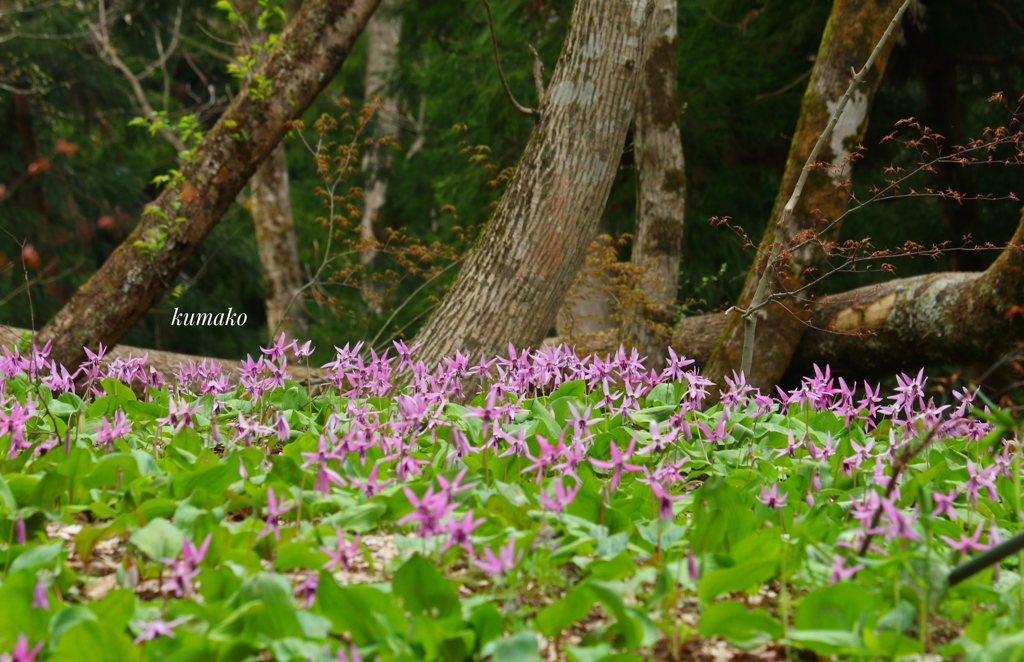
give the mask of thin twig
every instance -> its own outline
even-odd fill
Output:
[[[784,93],[795,87],[812,73],[813,67],[783,87],[777,90],[760,94],[755,96],[754,100],[759,101],[767,99]]]
[[[128,81],[135,97],[147,119],[151,120],[156,117],[156,113],[149,102],[138,78],[132,71],[119,57],[111,45],[108,31],[106,25],[106,9],[104,0],[99,0],[99,23],[89,25],[90,30],[99,49],[101,58],[120,71]],[[161,127],[157,132],[164,140],[173,146],[179,155],[183,152],[188,152],[187,148],[177,135],[166,127]]]
[[[498,46],[490,4],[487,0],[481,0],[486,10],[488,24],[497,71],[504,90],[508,98],[517,111],[524,114],[538,119],[540,116],[540,111],[536,109],[526,107],[521,104],[515,99],[504,74],[500,61]]]
[[[792,193],[780,216],[776,226],[777,230],[784,228],[791,217],[800,198],[811,169],[817,160],[854,91],[863,81],[880,53],[888,42],[913,0],[905,0],[888,26],[863,67],[854,77],[835,109],[828,123],[808,157]],[[761,275],[754,298],[744,314],[745,326],[744,348],[741,371],[745,373],[750,373],[756,330],[756,322],[755,311],[766,303],[765,295],[767,288],[767,281],[776,261],[776,257],[772,255]]]
[[[935,424],[922,442],[915,447],[910,446],[909,441],[907,448],[897,460],[883,496],[883,500],[888,500],[894,491],[900,474],[913,458],[928,446],[933,440],[941,427]],[[869,548],[873,535],[872,531],[877,528],[882,513],[883,507],[880,502],[873,515],[871,523],[867,529],[865,538],[858,553],[859,556],[865,556]]]

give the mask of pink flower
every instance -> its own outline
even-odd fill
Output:
[[[30,650],[28,646],[28,640],[23,634],[19,634],[16,646],[9,654],[0,655],[0,662],[33,662],[40,652],[44,644],[43,640],[39,642]]]
[[[959,552],[958,561],[972,550],[983,551],[988,549],[988,545],[980,543],[980,537],[985,523],[980,522],[975,531],[971,536],[961,535],[959,540],[954,540],[946,536],[940,535],[939,537],[949,545],[953,549]]]
[[[833,584],[852,578],[858,571],[865,567],[860,564],[850,567],[845,567],[846,560],[841,555],[833,555],[833,559],[832,572],[830,582]]]
[[[778,484],[773,484],[770,490],[762,486],[761,495],[756,499],[770,508],[781,508],[785,506],[788,498],[788,494],[784,493],[780,496],[778,493]]]
[[[495,577],[502,575],[516,567],[521,559],[523,554],[522,549],[516,556],[515,549],[515,541],[511,538],[505,546],[499,549],[499,553],[495,554],[490,548],[484,548],[483,552],[485,558],[482,560],[474,560],[473,564],[482,569],[488,576]]]
[[[187,620],[187,618],[179,618],[168,622],[158,619],[147,622],[140,621],[135,624],[142,628],[142,632],[135,638],[134,643],[137,644],[163,636],[174,638],[175,636],[173,629]]]
[[[286,502],[285,497],[281,497],[279,502],[275,500],[275,495],[272,487],[268,487],[267,494],[267,507],[268,513],[265,526],[256,539],[264,537],[268,532],[272,530],[276,541],[280,542],[280,533],[279,528],[281,515],[289,511],[295,507],[295,503],[285,507]]]
[[[614,470],[610,486],[612,490],[616,489],[623,472],[637,472],[642,471],[642,467],[638,465],[628,464],[627,461],[632,456],[636,442],[635,437],[630,443],[624,454],[620,452],[616,444],[611,442],[610,447],[611,461],[606,461],[598,460],[591,458],[589,460],[593,466],[605,469],[612,469]]]
[[[356,534],[351,544],[346,542],[344,533],[340,528],[336,528],[335,550],[322,546],[319,548],[330,557],[328,561],[323,564],[322,569],[334,572],[340,565],[346,573],[350,568],[350,562],[357,558],[359,545],[360,535]]]
[[[572,503],[579,491],[580,487],[578,483],[571,489],[567,491],[564,486],[561,478],[555,478],[551,483],[554,487],[554,498],[549,497],[548,493],[542,488],[540,491],[540,501],[545,508],[553,512],[560,513]]]

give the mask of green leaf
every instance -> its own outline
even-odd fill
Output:
[[[564,383],[548,396],[548,403],[552,402],[557,399],[562,398],[567,398],[586,399],[586,382],[583,380],[573,380]],[[576,408],[582,411],[582,408],[578,407]]]
[[[511,636],[497,641],[494,646],[492,657],[493,662],[528,662],[541,659],[539,653],[535,636],[531,630],[523,630]]]
[[[93,470],[83,479],[82,484],[88,488],[96,488],[114,486],[121,488],[130,484],[141,475],[136,459],[132,455],[124,453],[113,453],[105,456],[97,462]]]
[[[531,411],[535,419],[540,420],[545,430],[538,429],[538,433],[543,435],[546,429],[546,436],[551,440],[557,440],[562,433],[562,429],[549,409],[542,404],[539,400],[534,400]]]
[[[373,501],[353,506],[345,507],[339,512],[324,519],[321,523],[334,528],[340,528],[345,531],[360,533],[369,532],[375,528],[380,518],[387,510],[387,506],[381,502]]]
[[[125,629],[135,614],[137,600],[133,591],[128,589],[118,589],[110,592],[99,601],[88,604],[88,608],[103,622],[120,631]]]
[[[451,584],[433,565],[419,554],[415,554],[399,568],[392,580],[392,590],[395,595],[403,599],[406,609],[413,614],[426,613],[436,618],[444,618],[459,614],[460,604],[458,596]]]
[[[328,559],[327,555],[302,543],[289,543],[278,547],[274,562],[274,569],[280,572],[306,568],[320,568]]]
[[[135,646],[128,636],[107,623],[86,621],[70,627],[61,637],[54,655],[50,659],[56,662],[107,662],[114,660],[129,662],[142,659],[142,649]]]
[[[609,580],[624,579],[633,576],[636,571],[636,565],[633,559],[633,554],[628,551],[624,551],[619,554],[609,559],[598,559],[587,565],[586,570],[590,577],[599,580]]]
[[[27,572],[9,573],[0,587],[0,650],[8,651],[16,645],[18,634],[35,633],[47,632],[49,615],[47,611],[31,608],[32,594],[36,581],[35,573]],[[30,637],[30,644],[34,645],[40,636]]]
[[[729,568],[717,569],[705,574],[701,579],[698,585],[698,596],[704,602],[709,602],[719,595],[740,591],[744,591],[770,579],[774,576],[778,561],[772,559],[765,561],[756,561],[740,564]]]
[[[649,426],[650,422],[655,421],[660,424],[668,420],[671,415],[677,411],[678,407],[674,405],[664,405],[647,408],[633,413],[629,416],[635,423],[645,428]]]
[[[588,589],[587,583],[584,582],[570,589],[563,597],[540,610],[535,618],[535,625],[542,634],[549,637],[554,636],[587,616],[596,601],[595,597]]]
[[[723,601],[707,606],[702,610],[699,628],[704,637],[721,636],[740,648],[754,648],[772,639],[781,637],[783,633],[782,624],[763,610],[757,609],[750,611],[743,605],[735,602]]]
[[[75,537],[74,544],[76,552],[83,561],[87,563],[93,549],[98,542],[109,537],[125,533],[127,529],[127,518],[122,515],[103,526],[86,526]]]
[[[476,632],[477,650],[481,650],[485,645],[501,636],[504,626],[501,614],[493,603],[488,602],[476,608],[470,615],[469,622]]]
[[[89,608],[79,605],[71,605],[71,606],[56,613],[51,620],[49,626],[49,632],[53,641],[59,641],[64,632],[79,623],[98,620],[96,614]]]
[[[833,585],[816,589],[807,594],[800,602],[794,617],[794,625],[799,630],[836,630],[853,632],[862,615],[872,613],[876,605],[876,598],[865,589],[856,584],[848,582],[841,582]]]
[[[62,540],[48,545],[32,547],[25,552],[18,556],[10,566],[9,573],[12,574],[24,569],[34,571],[45,566],[51,565],[55,559],[57,559],[64,550],[64,546]]]
[[[162,518],[155,518],[142,528],[132,532],[129,539],[132,544],[154,561],[161,561],[161,559],[174,559],[180,554],[183,546],[184,534],[166,519]]]
[[[323,571],[320,575],[315,606],[316,610],[332,622],[334,634],[350,633],[357,646],[368,645],[398,633],[404,634],[408,627],[408,621],[404,613],[391,596],[375,588],[363,585],[339,586],[330,573]]]
[[[628,649],[634,648],[642,644],[644,636],[643,624],[626,608],[621,591],[612,585],[597,581],[588,581],[589,588],[596,600],[602,604],[606,611],[615,616],[622,638],[621,646]]]
[[[17,510],[17,502],[4,476],[0,474],[0,504],[4,507],[6,512],[13,512]]]

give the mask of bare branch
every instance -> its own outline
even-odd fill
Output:
[[[487,0],[481,0],[486,10],[488,23],[496,66],[499,77],[506,95],[517,111],[536,119],[540,117],[540,111],[536,109],[526,107],[521,104],[515,99],[504,74],[500,61],[498,46],[490,4]]]
[[[823,148],[831,136],[832,132],[856,88],[863,82],[878,56],[889,41],[913,0],[905,0],[879,40],[864,66],[856,73],[845,93],[839,101],[827,125],[808,156],[794,189],[778,220],[778,227],[785,227],[793,213],[800,198],[812,167],[816,164]],[[774,255],[769,257],[769,262],[760,277],[754,298],[744,314],[745,328],[744,346],[741,370],[745,373],[749,373],[751,369],[754,339],[757,321],[754,312],[766,302],[767,279],[778,258]]]
[[[759,101],[779,95],[784,93],[795,87],[813,72],[813,67],[783,87],[774,91],[758,94],[754,99],[755,101]]]
[[[97,46],[102,59],[122,73],[129,82],[136,100],[147,118],[151,119],[156,117],[156,113],[149,102],[138,78],[132,71],[120,58],[111,44],[106,24],[106,9],[104,0],[99,0],[99,24],[90,24],[90,31]],[[168,127],[161,127],[157,132],[164,140],[173,146],[178,154],[189,151],[186,145]],[[176,32],[179,25],[176,21]]]

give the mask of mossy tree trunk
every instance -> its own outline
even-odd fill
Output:
[[[770,273],[769,290],[780,297],[754,314],[758,317],[754,356],[747,382],[768,389],[782,377],[805,332],[808,313],[803,300],[813,292],[804,291],[799,298],[785,295],[807,285],[828,267],[820,243],[801,241],[813,233],[824,242],[836,238],[841,224],[833,222],[845,212],[850,197],[840,182],[849,175],[848,157],[863,138],[873,101],[891,52],[892,39],[845,108],[819,161],[845,167],[841,175],[832,169],[816,168],[810,173],[802,195],[788,222],[780,228],[780,219],[810,153],[852,80],[853,73],[864,65],[902,4],[902,0],[835,0],[803,101],[779,192],[756,258],[736,305],[740,310],[751,306],[762,274],[775,257],[802,242],[802,247],[792,251],[785,260],[776,262],[777,273]],[[744,321],[740,314],[732,314],[708,364],[705,374],[720,384],[725,375],[740,369],[744,342]]]
[[[72,369],[84,359],[83,346],[114,345],[173,285],[179,273],[245,185],[284,137],[290,122],[300,116],[337,73],[380,0],[307,0],[279,37],[276,48],[254,74],[254,80],[261,81],[266,94],[252,94],[253,88],[242,90],[198,147],[191,161],[182,168],[180,179],[147,207],[132,233],[40,332],[40,342],[53,341],[52,358]]]
[[[1024,299],[1024,217],[1023,213],[1020,224],[1008,247],[987,270],[980,272],[945,272],[895,280],[876,286],[865,287],[832,297],[816,306],[812,322],[816,328],[833,330],[839,333],[816,332],[805,337],[794,358],[793,369],[805,370],[815,363],[828,363],[839,371],[877,374],[919,368],[926,365],[970,363],[986,367],[997,361],[1024,339],[1024,312],[1020,308]]]
[[[567,36],[536,125],[516,171],[489,224],[438,309],[416,337],[425,343],[419,355],[428,365],[458,350],[474,355],[498,353],[510,343],[519,346],[538,345],[554,324],[556,315],[593,239],[619,163],[629,124],[634,115],[642,68],[647,59],[654,0],[611,2],[603,0],[578,0],[573,8]]]
[[[626,338],[646,356],[649,367],[660,368],[664,365],[675,309],[682,245],[685,196],[685,170],[679,123],[677,6],[676,0],[657,0],[652,29],[652,46],[642,74],[642,86],[634,122],[634,139],[637,180],[636,232],[631,258],[639,276],[640,309],[629,311],[625,320]]]

